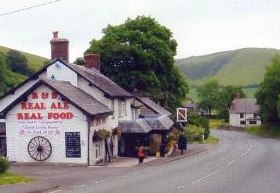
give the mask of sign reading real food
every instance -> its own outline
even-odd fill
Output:
[[[70,109],[69,102],[61,100],[61,97],[55,92],[34,92],[30,94],[28,101],[21,102],[19,105],[19,109],[16,114],[17,124],[19,135],[51,135],[56,136],[61,135],[61,127],[63,127],[63,122],[68,120],[72,120],[74,116]]]
[[[31,110],[31,111],[31,112],[21,112],[17,113],[17,119],[20,120],[38,119],[37,120],[43,119],[43,115],[42,112],[32,112],[33,111],[36,110],[43,110],[49,108],[50,110],[47,114],[47,119],[51,120],[51,119],[55,120],[62,119],[71,119],[73,118],[73,114],[74,113],[65,111],[66,112],[50,112],[52,111],[51,110],[64,109],[69,109],[69,103],[66,101],[58,101],[58,97],[57,93],[53,92],[49,93],[50,92],[44,92],[40,93],[34,92],[31,94],[31,98],[35,100],[38,99],[46,100],[51,99],[57,100],[55,102],[54,100],[48,108],[46,104],[45,102],[22,102],[21,105],[21,109],[24,110]]]

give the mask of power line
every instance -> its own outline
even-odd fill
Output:
[[[8,12],[0,14],[0,17],[11,14],[27,10],[43,6],[59,2],[60,1],[62,0],[53,0],[55,1],[51,1],[44,3],[40,4],[31,6],[24,8]]]

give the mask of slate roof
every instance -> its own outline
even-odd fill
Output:
[[[151,128],[153,130],[164,130],[168,131],[173,125],[174,123],[168,116],[164,115],[160,116],[156,118],[144,118],[144,119],[148,124]]]
[[[246,98],[241,98],[239,99],[234,99],[234,101],[232,103],[231,107],[229,111],[231,113],[258,113],[259,111],[259,105],[256,104],[256,99],[250,98],[252,99]]]
[[[144,119],[137,119],[135,120],[127,120],[119,121],[119,128],[120,128],[122,133],[144,133],[142,134],[149,133],[151,131],[151,127],[146,123]]]
[[[66,64],[67,66],[76,72],[87,80],[92,84],[94,85],[104,92],[109,97],[126,97],[131,98],[132,96],[132,94],[131,94],[118,85],[110,79],[95,69],[90,69],[83,66],[81,66],[74,64]]]
[[[147,106],[157,113],[161,115],[164,115],[169,116],[173,114],[162,107],[160,106],[149,98],[147,97],[138,97],[139,100]]]
[[[110,109],[82,90],[72,85],[70,82],[66,81],[58,81],[46,79],[41,79],[28,90],[26,91],[12,103],[2,111],[2,113],[6,113],[17,104],[25,98],[34,90],[40,86],[45,85],[56,92],[65,99],[71,103],[71,104],[79,109],[87,115],[90,116],[105,114],[112,114],[112,110]]]
[[[152,131],[158,130],[156,131],[167,131],[172,127],[174,123],[168,116],[164,115],[161,115],[156,117],[154,116],[127,121],[119,121],[119,128],[121,129],[122,133],[141,133],[146,134]]]

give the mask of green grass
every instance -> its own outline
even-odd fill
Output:
[[[9,173],[8,173],[4,172],[6,173],[0,174],[0,185],[12,184],[21,183],[31,182],[33,180],[31,179],[20,175]]]
[[[187,58],[176,60],[176,64],[177,64],[180,70],[192,85],[198,85],[202,84],[206,82],[210,79],[215,79],[222,85],[226,86],[227,85],[242,86],[259,84],[263,79],[264,75],[266,71],[266,66],[272,63],[271,59],[277,54],[280,54],[280,50],[273,49],[259,48],[246,48],[242,49],[220,52],[208,55],[200,56],[195,56]]]
[[[24,52],[20,51],[19,52],[27,58],[28,64],[30,69],[32,69],[32,71],[36,71],[40,69],[44,64],[46,61],[50,61],[49,59],[39,56]],[[6,47],[0,46],[0,52],[4,53],[5,54],[11,49]]]
[[[215,144],[219,143],[219,138],[217,138],[215,137],[210,135],[205,141],[204,139],[204,143],[209,144]]]
[[[246,132],[250,133],[250,134],[266,137],[280,138],[280,126],[271,126],[263,125],[261,126],[255,126],[247,128],[246,127]]]
[[[245,87],[247,88],[242,88],[242,89],[246,95],[246,98],[255,98],[255,94],[258,89],[258,87]]]
[[[221,125],[225,124],[224,120],[222,119],[209,119],[209,128],[211,128],[211,129],[219,127]]]

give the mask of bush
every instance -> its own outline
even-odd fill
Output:
[[[210,133],[209,124],[209,123],[208,119],[197,114],[196,114],[193,113],[188,115],[188,122],[190,125],[194,125],[199,127],[204,128],[204,138],[207,139]]]
[[[10,165],[10,164],[8,160],[8,158],[2,157],[0,157],[0,173],[3,173],[9,169]]]
[[[204,135],[205,131],[206,130],[201,127],[194,125],[189,125],[188,127],[184,128],[184,134],[185,134],[187,138],[187,142],[188,141],[192,143],[192,141],[199,141],[201,144],[203,137],[202,139],[202,135]]]

